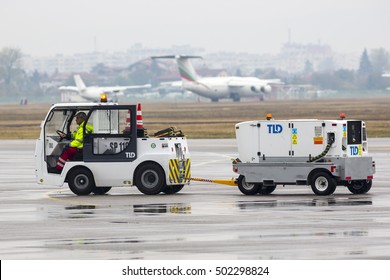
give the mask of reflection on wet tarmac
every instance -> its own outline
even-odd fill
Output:
[[[71,205],[73,206],[69,206],[65,207],[65,210],[77,210],[90,209],[94,209],[97,207],[94,205]]]
[[[153,215],[154,214],[165,214],[163,213],[172,214],[191,214],[192,209],[190,204],[178,203],[174,204],[144,204],[134,205],[133,207],[134,213],[141,214]]]
[[[256,208],[262,208],[285,207],[316,207],[339,206],[355,206],[372,205],[372,201],[370,197],[363,198],[359,198],[337,199],[332,197],[332,198],[315,199],[305,200],[274,200],[242,201],[238,201],[237,204],[240,210],[252,210]]]
[[[69,206],[65,207],[65,210],[70,211],[72,211],[72,212],[67,214],[66,217],[72,219],[79,219],[92,218],[91,214],[92,215],[96,213],[93,211],[84,211],[87,210],[94,209],[97,207],[94,205],[71,205],[73,206]],[[74,210],[83,210],[81,211],[77,211],[73,212],[73,209]]]
[[[352,231],[344,231],[340,232],[334,231],[324,232],[326,231],[317,232],[319,231],[298,233],[296,232],[292,233],[280,234],[271,234],[249,235],[239,236],[239,239],[245,240],[246,239],[267,239],[284,238],[315,237],[332,237],[338,238],[355,236],[353,237],[361,237],[368,236],[369,232],[365,230],[354,230]]]
[[[85,238],[81,239],[75,239],[57,240],[52,243],[53,242],[48,242],[47,245],[54,245],[52,244],[59,245],[69,246],[80,245],[89,245],[116,244],[131,244],[145,242],[134,238],[99,238],[101,239],[95,238]]]

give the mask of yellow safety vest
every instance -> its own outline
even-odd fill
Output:
[[[71,136],[72,141],[70,143],[70,147],[81,149],[83,148],[83,139],[84,135],[83,134],[84,127],[85,125],[86,134],[89,134],[93,132],[93,126],[89,124],[85,124],[85,122],[82,122],[78,127],[76,131],[71,133],[73,134]]]

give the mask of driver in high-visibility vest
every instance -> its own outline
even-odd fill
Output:
[[[85,134],[89,134],[93,132],[93,126],[85,122],[87,118],[86,114],[84,112],[80,112],[75,115],[76,124],[77,122],[78,126],[76,131],[72,132],[71,137],[71,141],[68,147],[65,148],[58,160],[55,168],[54,173],[61,173],[62,170],[67,160],[72,160],[75,154],[83,148],[83,144],[84,136],[83,132],[85,126]]]

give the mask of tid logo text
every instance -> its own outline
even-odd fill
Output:
[[[283,131],[283,127],[279,124],[269,124],[267,125],[268,129],[268,133],[271,134],[278,134],[282,132]]]
[[[351,155],[360,155],[362,154],[361,147],[362,146],[350,146],[350,151]]]

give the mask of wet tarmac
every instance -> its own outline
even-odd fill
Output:
[[[362,195],[353,195],[344,187],[339,187],[333,195],[325,197],[315,196],[309,187],[303,186],[278,187],[273,194],[265,196],[245,196],[235,187],[199,182],[194,182],[176,195],[143,196],[136,188],[114,188],[106,195],[75,196],[66,186],[62,188],[42,186],[35,183],[34,168],[34,140],[0,141],[0,259],[7,259],[152,259],[352,259],[390,259],[390,139],[370,139],[370,152],[376,162],[376,172],[373,186],[369,193]],[[212,140],[189,140],[192,157],[192,177],[229,179],[236,175],[232,172],[230,159],[238,156],[234,139]]]

